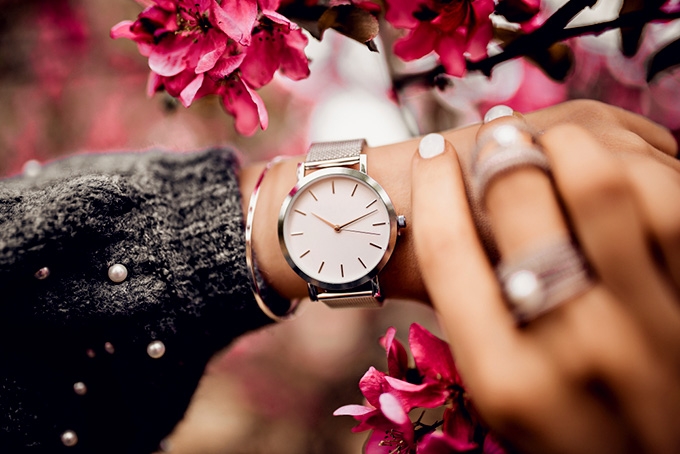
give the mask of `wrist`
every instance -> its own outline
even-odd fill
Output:
[[[402,230],[391,258],[380,274],[381,289],[385,298],[391,298],[428,301],[427,294],[422,281],[415,254],[411,230],[408,226],[411,221],[411,167],[413,155],[418,145],[418,138],[404,142],[378,147],[367,147],[364,151],[367,156],[368,174],[380,184],[390,197],[397,213],[407,218],[407,228]],[[307,296],[307,283],[291,269],[282,254],[277,233],[278,215],[284,200],[296,181],[296,171],[298,163],[304,160],[304,155],[283,160],[270,169],[262,183],[253,222],[253,246],[258,268],[268,286],[286,298],[298,298]],[[243,168],[240,181],[244,213],[246,213],[252,191],[266,163],[255,163]],[[467,141],[471,134],[465,130],[446,132],[447,139]]]

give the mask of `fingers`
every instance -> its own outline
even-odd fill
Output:
[[[434,306],[440,314],[458,362],[467,369],[481,357],[494,356],[503,350],[503,346],[509,344],[509,338],[514,328],[514,321],[505,307],[492,269],[480,244],[469,209],[461,170],[455,151],[449,142],[445,142],[442,136],[432,134],[424,137],[413,161],[412,174],[412,201],[413,219],[412,223],[416,252],[425,284]]]
[[[503,173],[489,182],[480,201],[490,224],[501,258],[521,255],[534,245],[545,240],[568,235],[569,231],[563,219],[549,179],[545,171],[535,165],[525,165]],[[522,125],[515,120],[507,117],[483,125],[478,131],[478,141],[483,144],[476,163],[482,163],[496,151],[498,144],[485,138],[499,129],[500,125]],[[528,133],[521,133],[514,147],[533,147],[532,138]]]
[[[666,156],[676,156],[678,149],[678,145],[671,133],[664,127],[640,115],[603,103],[591,100],[573,100],[559,105],[531,113],[526,115],[527,120],[538,129],[545,130],[557,125],[569,123],[578,125],[592,131],[605,144],[617,139],[621,129],[612,127],[618,125],[632,132],[652,147]],[[647,151],[632,143],[632,148],[626,151],[646,152]],[[611,151],[620,151],[612,147]]]
[[[568,124],[551,129],[542,136],[541,141],[553,165],[553,174],[567,211],[585,254],[598,275],[606,285],[632,312],[650,332],[662,333],[675,324],[667,324],[677,318],[668,287],[657,272],[647,247],[645,231],[627,178],[621,162],[602,149],[594,139],[580,128]],[[577,156],[572,150],[582,150]]]
[[[654,122],[643,116],[612,106],[614,113],[619,119],[623,126],[635,133],[655,148],[669,156],[676,156],[678,152],[678,144],[668,129]]]
[[[675,171],[648,159],[630,157],[624,163],[638,202],[641,208],[646,227],[651,233],[654,242],[658,245],[662,263],[677,290],[680,291],[680,205],[676,202],[680,197],[680,175]]]

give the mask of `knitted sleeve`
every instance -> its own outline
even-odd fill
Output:
[[[250,294],[244,256],[242,209],[237,177],[237,160],[234,153],[220,148],[192,154],[147,153],[75,156],[44,167],[37,176],[0,180],[0,452],[55,453],[151,453],[182,417],[209,357],[238,335],[268,323]]]

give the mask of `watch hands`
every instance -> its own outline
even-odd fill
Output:
[[[341,230],[345,227],[358,221],[378,211],[379,210],[375,209],[374,210],[370,212],[356,218],[339,226],[338,225],[336,230]]]
[[[380,236],[380,234],[379,233],[364,231],[349,229],[345,229],[342,231],[348,232],[364,234]]]
[[[326,224],[333,228],[336,232],[340,230],[341,228],[342,227],[335,224],[334,224],[322,217],[315,213],[312,213],[312,215],[324,222]]]

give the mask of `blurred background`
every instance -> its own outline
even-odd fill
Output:
[[[520,59],[497,66],[491,78],[476,74],[455,80],[442,90],[414,84],[393,92],[392,78],[433,67],[432,59],[406,64],[394,60],[380,42],[380,53],[369,52],[366,47],[328,30],[322,44],[311,38],[306,52],[311,61],[311,78],[296,83],[280,77],[260,91],[270,115],[269,128],[248,138],[238,136],[216,99],[200,99],[188,110],[166,95],[146,96],[147,63],[131,41],[109,39],[109,28],[123,19],[134,19],[142,8],[132,0],[0,0],[0,176],[32,171],[36,164],[73,153],[158,148],[184,152],[220,143],[241,149],[245,162],[266,159],[281,154],[302,154],[311,141],[366,137],[372,146],[397,142],[419,133],[461,126],[479,121],[487,108],[503,102],[524,113],[572,98],[596,98],[646,115],[680,134],[680,73],[671,70],[649,84],[645,81],[645,61],[656,49],[679,36],[676,23],[648,25],[639,53],[633,58],[624,58],[618,50],[620,36],[615,32],[572,40],[568,43],[575,57],[575,66],[563,84],[550,80],[540,69]],[[385,355],[377,340],[390,325],[398,328],[398,335],[405,344],[409,325],[416,321],[439,335],[436,318],[429,308],[409,301],[389,301],[381,311],[350,310],[333,312],[322,305],[309,305],[298,319],[245,336],[212,360],[186,417],[164,444],[175,453],[216,453],[339,454],[360,452],[367,434],[351,434],[352,418],[331,416],[336,407],[362,401],[357,382],[370,365],[386,369]],[[601,0],[595,9],[577,17],[581,24],[617,17],[619,0]],[[543,2],[548,13],[558,7],[563,1]]]

